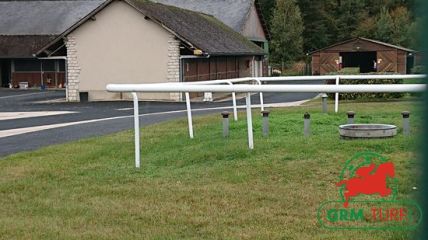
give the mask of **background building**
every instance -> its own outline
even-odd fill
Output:
[[[392,73],[399,73],[404,74],[409,73],[415,64],[415,55],[418,55],[414,50],[374,40],[365,38],[358,37],[323,48],[310,53],[312,56],[312,75],[320,75],[336,72],[343,68],[358,68],[361,73],[379,72]]]

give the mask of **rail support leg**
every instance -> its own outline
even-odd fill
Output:
[[[189,134],[189,136],[192,140],[194,137],[193,130],[192,115],[191,110],[190,97],[189,92],[187,92],[185,93],[186,103],[187,111]]]
[[[252,93],[248,92],[246,98],[246,106],[247,120],[248,138],[248,143],[249,149],[254,149],[253,134],[252,118],[251,105],[251,94]]]
[[[338,111],[339,105],[339,93],[336,92],[335,95],[335,113],[339,112]],[[335,83],[338,87],[340,79],[338,75],[336,78],[336,81]]]
[[[237,105],[236,102],[236,93],[234,92],[232,92],[232,96],[233,108],[234,121],[238,121]]]
[[[133,92],[132,95],[133,99],[134,111],[134,127],[135,147],[135,166],[136,168],[140,168],[141,164],[140,163],[140,136],[139,117],[139,105],[137,93]]]

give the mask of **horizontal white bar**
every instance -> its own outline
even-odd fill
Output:
[[[399,74],[391,74],[387,75],[378,74],[374,75],[332,75],[310,76],[293,76],[271,77],[259,77],[256,79],[263,81],[282,81],[305,80],[309,81],[322,80],[334,80],[338,77],[341,79],[357,80],[366,79],[418,79],[425,78],[428,76],[421,74],[411,74],[407,75]]]
[[[192,84],[190,85],[199,84],[227,84],[228,82],[235,83],[260,80],[265,82],[276,81],[293,81],[300,80],[309,81],[330,80],[334,80],[338,77],[341,79],[353,80],[370,79],[419,79],[426,78],[428,75],[420,74],[411,74],[407,75],[399,74],[393,74],[385,75],[379,74],[377,75],[331,75],[309,76],[292,76],[270,77],[251,77],[228,79],[215,80],[201,81],[189,82],[185,82],[185,84]],[[168,82],[164,84],[169,84]]]
[[[171,83],[169,84],[107,84],[107,90],[111,92],[291,92],[299,93],[300,92],[329,93],[342,92],[340,93],[353,92],[422,92],[426,90],[426,84],[370,84],[348,85],[253,85],[249,84],[231,85],[193,85],[178,83]]]

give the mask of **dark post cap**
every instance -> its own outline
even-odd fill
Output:
[[[261,112],[263,116],[264,117],[268,117],[270,113],[270,111],[268,110],[263,110],[265,111],[261,111]]]
[[[347,112],[348,118],[354,118],[355,114],[355,112],[351,111],[349,111]]]
[[[230,114],[228,111],[224,111],[220,114],[224,117],[222,118],[228,118]]]
[[[402,114],[403,118],[409,118],[410,114],[410,112],[408,111],[404,111],[400,114]]]
[[[304,115],[304,119],[310,119],[310,115],[307,111]]]

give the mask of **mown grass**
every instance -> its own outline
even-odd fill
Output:
[[[0,239],[406,239],[411,238],[413,232],[389,231],[325,230],[317,222],[316,213],[321,202],[338,199],[338,190],[335,186],[345,161],[359,151],[373,151],[388,157],[395,163],[399,187],[399,199],[413,199],[419,174],[416,150],[419,145],[416,137],[421,124],[421,114],[415,101],[398,101],[361,103],[355,102],[341,103],[341,113],[321,114],[318,100],[305,106],[282,109],[271,109],[271,135],[264,139],[261,134],[261,120],[255,109],[254,114],[255,149],[251,151],[247,148],[245,115],[240,113],[240,121],[231,123],[231,136],[225,140],[222,136],[221,118],[218,114],[194,118],[195,139],[191,140],[187,137],[186,118],[142,128],[142,169],[134,169],[133,137],[131,131],[49,147],[37,151],[18,154],[0,159]],[[346,122],[345,112],[352,109],[357,112],[356,121],[360,123],[386,123],[401,126],[401,110],[411,110],[413,137],[405,137],[400,134],[393,139],[345,141],[339,139],[337,126]],[[306,110],[312,114],[312,136],[308,138],[303,137],[303,114]]]

